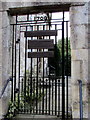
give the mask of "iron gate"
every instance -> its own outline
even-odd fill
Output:
[[[69,62],[69,50],[68,52],[69,47],[68,40],[69,40],[68,33],[69,35],[68,29],[69,31],[69,21],[65,21],[64,17],[64,12],[62,12],[62,19],[52,19],[52,15],[55,13],[44,13],[20,16],[16,16],[16,23],[12,25],[13,32],[12,49],[12,78],[13,76],[12,89],[11,100],[17,102],[18,104],[18,112],[16,113],[27,113],[31,114],[48,115],[53,115],[58,116],[62,118],[68,118],[70,110],[68,104],[68,76],[70,73]],[[61,13],[58,13],[58,17],[59,15]]]

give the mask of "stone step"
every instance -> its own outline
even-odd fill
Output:
[[[12,119],[15,120],[60,120],[60,118],[56,116],[44,115],[35,115],[23,114],[19,114],[14,118]]]

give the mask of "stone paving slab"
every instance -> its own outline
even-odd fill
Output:
[[[45,115],[28,115],[26,114],[22,115],[24,114],[20,114],[16,116],[17,117],[12,119],[15,120],[59,120],[61,119],[55,116]]]

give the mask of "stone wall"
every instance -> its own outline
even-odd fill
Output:
[[[90,119],[90,2],[88,2],[88,103],[89,101],[88,109],[88,113]]]
[[[90,108],[88,102],[89,90],[89,86],[88,84],[90,80],[89,76],[90,71],[89,64],[90,60],[89,59],[89,50],[90,52],[89,45],[89,28],[88,19],[90,23],[90,21],[88,16],[90,16],[89,12],[90,10],[89,5],[90,7],[89,3],[87,3],[83,6],[71,6],[70,11],[70,22],[71,32],[71,36],[70,41],[71,39],[72,63],[72,108],[73,118],[79,118],[79,88],[78,81],[79,79],[82,80],[83,84],[83,106],[84,110],[83,110],[85,119],[87,116],[88,118],[88,112],[90,112]],[[10,43],[12,36],[10,29],[10,23],[13,22],[13,17],[9,16],[6,10],[8,10],[8,8],[18,7],[31,6],[49,4],[57,4],[58,1],[58,5],[63,3],[66,4],[69,2],[73,2],[75,4],[74,2],[79,2],[76,0],[77,1],[73,0],[58,0],[56,1],[54,0],[52,2],[49,0],[46,3],[46,0],[42,2],[43,1],[37,0],[39,1],[34,0],[33,2],[30,1],[29,3],[24,0],[23,0],[20,2],[17,1],[19,0],[12,1],[14,2],[9,1],[5,1],[3,0],[3,2],[4,3],[0,2],[0,92],[3,87],[6,81],[10,74],[10,60],[9,58],[11,57],[10,46],[11,45]],[[0,115],[1,117],[6,113],[8,105],[8,88],[7,91],[3,98],[0,101]],[[86,0],[81,0],[81,2],[86,2]],[[90,116],[89,117],[90,119]]]
[[[88,72],[89,72],[88,69],[88,63],[89,65],[88,56],[89,49],[88,46],[88,33],[87,35],[88,31],[88,4],[87,4],[84,6],[71,7],[70,10],[70,19],[71,35],[71,45],[72,61],[72,103],[73,117],[76,118],[76,115],[78,119],[80,115],[79,110],[79,87],[78,80],[82,80],[83,86],[82,85],[83,93],[83,117],[86,118],[88,117],[88,92],[87,85],[89,81]]]
[[[10,38],[10,22],[9,17],[6,11],[2,11],[2,4],[0,4],[0,10],[1,8],[0,12],[1,10],[0,15],[0,95],[1,93],[1,89],[2,91],[4,84],[5,86],[6,81],[9,77],[10,70],[9,65],[9,54]],[[6,113],[8,105],[8,97],[9,99],[8,94],[8,86],[5,94],[4,92],[3,98],[2,96],[2,99],[0,99],[0,117]]]

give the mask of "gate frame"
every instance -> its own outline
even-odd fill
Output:
[[[62,68],[62,106],[63,104],[62,109],[62,118],[65,119],[65,81],[64,72],[64,68],[63,66]],[[62,63],[64,67],[64,22],[65,22],[64,19],[64,12],[67,12],[65,11],[56,11],[58,12],[62,12],[63,14],[63,18],[61,22],[62,22]],[[67,114],[66,112],[67,115],[67,119],[68,117],[68,82],[67,84]],[[17,16],[16,14],[16,24],[12,24],[10,25],[13,25],[13,31],[14,29],[14,25],[16,25],[16,26],[20,24],[17,24],[18,22],[17,19],[18,14]],[[16,86],[16,81],[15,79],[14,90],[15,92]],[[26,50],[25,51],[25,62],[26,60]],[[15,93],[14,96],[14,102],[16,98],[16,97]],[[26,77],[26,69],[25,71],[25,79]],[[16,68],[15,70],[15,77],[16,75]],[[26,79],[24,83],[26,86]],[[13,102],[13,94],[11,99],[12,99]],[[25,37],[25,38],[27,42],[27,37]],[[68,46],[67,48],[67,54],[68,52]],[[25,63],[25,69],[26,67],[26,61]],[[12,94],[13,92],[13,87],[12,88]],[[15,58],[16,56],[16,51],[15,53]],[[65,40],[68,41],[68,38]],[[15,44],[15,48],[16,50],[16,46]],[[16,67],[16,63],[15,61],[15,65]],[[33,15],[35,13],[34,11]],[[29,16],[31,14],[30,12]],[[16,41],[17,43],[19,42],[17,41]],[[27,15],[29,14],[24,14]],[[67,25],[66,28],[68,27]],[[13,53],[12,56],[13,58]],[[12,70],[13,72],[13,67]],[[24,43],[26,44],[28,43]],[[26,49],[26,45],[25,46]],[[68,81],[68,77],[67,80]],[[12,84],[13,85],[13,81]],[[15,36],[16,38],[16,35]],[[14,41],[14,38],[13,39]],[[68,61],[68,58],[67,59]]]

